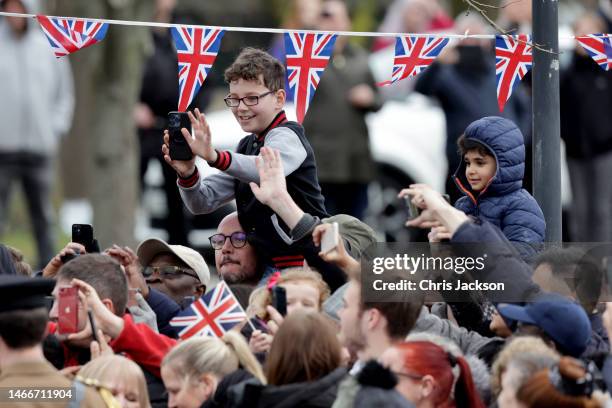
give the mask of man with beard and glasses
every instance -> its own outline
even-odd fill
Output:
[[[451,177],[461,162],[457,152],[457,140],[471,122],[486,116],[502,116],[515,122],[525,137],[526,152],[530,152],[531,127],[530,118],[530,101],[525,89],[520,88],[514,91],[503,112],[499,112],[496,93],[495,59],[491,49],[491,40],[468,38],[461,41],[456,47],[448,46],[442,52],[439,58],[418,77],[415,89],[419,93],[436,98],[445,114],[447,126],[447,135],[446,154],[448,162],[448,176],[446,180],[446,191],[450,196],[453,203],[462,196]],[[456,31],[462,34],[468,30],[470,35],[488,34],[486,22],[479,16],[470,14],[457,18],[455,25]],[[525,168],[530,169],[530,157],[528,153]],[[530,174],[525,174],[524,181],[530,181]],[[526,190],[530,190],[529,185],[525,185]]]
[[[217,272],[220,278],[229,284],[249,284],[256,285],[260,280],[264,272],[259,268],[257,256],[255,249],[248,241],[247,234],[239,223],[237,212],[233,212],[225,217],[219,224],[217,229],[217,233],[209,237],[212,246],[215,251],[215,261]]]

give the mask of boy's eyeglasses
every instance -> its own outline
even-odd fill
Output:
[[[275,92],[276,91],[269,91],[260,95],[254,95],[248,96],[241,98],[226,97],[224,100],[227,107],[238,107],[241,101],[247,106],[254,106],[259,103],[259,99]]]
[[[220,250],[224,247],[225,241],[229,238],[231,245],[235,248],[241,248],[245,246],[247,242],[247,234],[244,232],[235,232],[228,236],[221,234],[215,234],[208,238],[214,250]]]
[[[156,267],[148,266],[143,269],[143,275],[148,278],[157,272],[161,278],[165,279],[169,279],[177,277],[183,274],[194,278],[199,280],[199,278],[195,272],[189,269],[184,268],[177,266],[164,266]]]

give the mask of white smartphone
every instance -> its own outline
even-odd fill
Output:
[[[331,228],[326,230],[323,234],[321,240],[321,250],[323,253],[327,253],[337,248],[340,239],[339,234],[339,227],[337,222],[331,223]]]

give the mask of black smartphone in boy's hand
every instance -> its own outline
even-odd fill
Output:
[[[92,225],[88,224],[72,224],[72,242],[78,243],[84,246],[87,253],[95,253],[100,252],[98,241],[94,238],[94,234]]]
[[[181,129],[185,128],[191,132],[192,130],[191,122],[187,113],[185,112],[180,112],[174,111],[168,113],[168,122],[169,144],[170,158],[173,160],[187,161],[193,159],[193,154],[187,142],[182,134]]]

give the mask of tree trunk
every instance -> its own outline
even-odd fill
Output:
[[[85,178],[87,194],[93,206],[95,234],[103,248],[114,243],[133,246],[135,242],[134,233],[136,211],[139,200],[139,151],[137,135],[132,113],[139,96],[146,42],[149,37],[149,28],[111,25],[103,41],[79,52],[72,59],[77,89],[78,102],[72,136],[76,151],[87,151],[81,160],[66,160],[69,173],[64,175],[65,185],[69,185],[72,178]],[[150,0],[90,0],[86,2],[58,2],[59,9],[74,12],[67,14],[83,17],[116,19],[121,20],[148,20],[154,7],[154,2]]]

